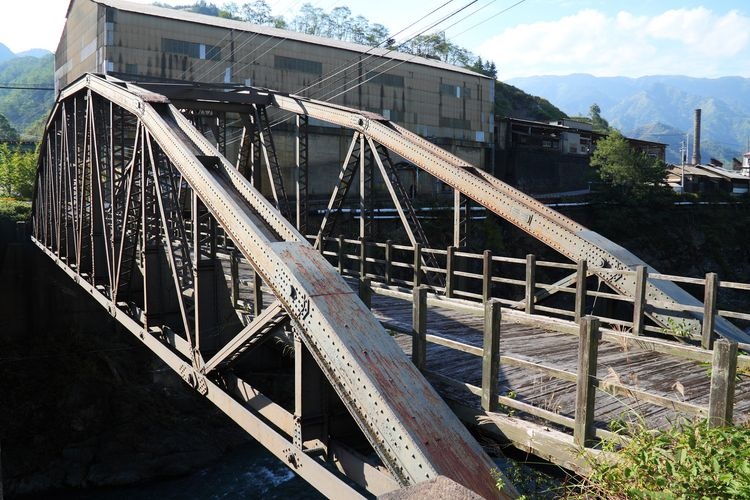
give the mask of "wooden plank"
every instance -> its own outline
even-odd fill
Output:
[[[412,342],[412,360],[416,367],[421,370],[425,368],[427,351],[426,334],[427,330],[426,325],[427,320],[426,316],[427,312],[427,287],[423,285],[414,289],[412,325],[413,335]]]
[[[717,307],[717,299],[719,282],[717,273],[707,273],[705,280],[704,305],[701,346],[706,349],[712,349],[715,338],[715,333],[714,331]]]
[[[446,256],[446,273],[445,296],[448,298],[452,298],[454,294],[455,282],[455,246],[448,246]]]
[[[580,324],[578,376],[576,391],[576,399],[574,437],[574,442],[581,446],[590,446],[594,438],[593,430],[595,402],[595,381],[597,362],[599,334],[599,319],[592,316],[586,316]]]
[[[645,317],[644,318],[646,296],[647,280],[648,279],[646,266],[641,265],[636,267],[636,274],[635,278],[636,282],[636,286],[634,295],[633,318],[633,323],[632,334],[639,336],[643,334],[644,323]]]
[[[486,410],[495,412],[498,408],[498,384],[499,362],[499,349],[501,330],[501,305],[499,301],[495,300],[490,300],[485,303],[484,331],[482,369],[482,407]]]
[[[362,277],[359,281],[359,286],[358,291],[359,297],[365,305],[369,308],[371,308],[372,296],[371,278],[367,277]]]
[[[535,303],[534,302],[536,290],[536,257],[532,254],[528,254],[526,257],[526,268],[525,291],[525,312],[529,315],[534,314]]]
[[[587,288],[586,284],[587,274],[587,260],[580,260],[577,265],[576,278],[576,290],[574,310],[575,314],[574,319],[576,323],[580,324],[581,320],[585,315],[585,309],[587,300]]]
[[[491,299],[492,295],[492,252],[489,250],[485,250],[483,254],[482,290],[482,301],[485,303]]]
[[[731,425],[733,410],[735,386],[737,351],[737,344],[723,339],[717,341],[714,346],[709,403],[709,425],[714,426],[720,426]]]

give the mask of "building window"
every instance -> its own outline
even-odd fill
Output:
[[[274,65],[275,69],[286,70],[291,70],[318,75],[322,74],[322,63],[320,62],[302,59],[279,56],[274,56]]]
[[[133,75],[137,75],[138,73],[138,65],[136,64],[126,64],[125,69],[126,74]]]
[[[364,80],[370,83],[395,87],[404,87],[404,77],[399,75],[383,74],[378,74],[374,72],[368,72],[364,78]]]
[[[164,38],[162,38],[162,51],[165,52],[189,56],[198,59],[221,60],[221,47],[193,42]]]
[[[471,124],[470,120],[467,120],[456,118],[441,117],[439,119],[439,126],[442,127],[452,128],[459,129],[471,129]]]

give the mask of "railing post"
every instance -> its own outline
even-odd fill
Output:
[[[709,425],[715,427],[731,425],[733,410],[738,348],[737,343],[728,341],[723,338],[715,342],[713,349],[710,392],[709,397]]]
[[[634,299],[633,306],[633,328],[632,333],[635,335],[642,335],[644,330],[644,314],[645,310],[647,279],[648,275],[646,266],[636,266]]]
[[[343,233],[338,236],[337,260],[338,270],[339,274],[343,276],[344,274],[344,243],[345,245]]]
[[[579,446],[590,446],[595,436],[593,423],[595,403],[596,375],[599,335],[599,319],[592,316],[586,316],[581,321],[579,333],[579,349],[574,430],[574,443]]]
[[[363,236],[359,238],[360,248],[360,263],[359,261],[360,266],[359,273],[361,278],[365,277],[367,269],[366,263],[367,255],[366,240]]]
[[[526,257],[526,278],[525,301],[525,310],[526,314],[534,314],[534,304],[536,284],[536,258],[534,254],[528,254]]]
[[[576,283],[576,290],[574,311],[575,315],[575,322],[580,324],[581,320],[585,315],[585,310],[587,299],[587,288],[586,283],[588,270],[587,269],[587,260],[581,260],[577,262]]]
[[[492,252],[489,250],[485,250],[483,254],[483,262],[482,285],[482,294],[483,302],[487,303],[492,298]]]
[[[498,401],[498,394],[499,356],[499,346],[501,331],[501,304],[499,300],[495,299],[489,299],[484,306],[484,330],[483,349],[482,372],[482,408],[488,411],[497,411],[499,406]]]
[[[260,275],[257,271],[254,271],[253,299],[253,309],[255,317],[258,317],[261,313],[263,308],[262,279]]]
[[[422,274],[421,269],[422,265],[421,250],[421,243],[415,243],[414,246],[413,279],[413,288],[415,289],[422,285]]]
[[[230,253],[231,298],[232,306],[237,309],[239,298],[239,256],[237,250],[233,249]]]
[[[705,349],[712,349],[715,338],[714,330],[717,307],[717,299],[719,282],[717,273],[707,273],[705,279],[704,308],[704,314],[702,326],[702,335],[701,346]]]
[[[392,260],[393,256],[392,254],[393,250],[392,246],[393,244],[392,240],[386,240],[385,255],[385,281],[386,285],[391,285],[392,275]]]
[[[413,289],[413,304],[412,327],[413,331],[412,344],[412,360],[416,367],[421,370],[424,369],[426,362],[426,337],[427,287],[422,286]]]
[[[365,305],[369,308],[371,308],[371,295],[372,297],[371,279],[368,277],[362,277],[359,281],[359,297]]]
[[[454,280],[455,260],[455,246],[447,246],[446,261],[446,273],[445,296],[449,298],[453,297],[454,293],[455,279]]]

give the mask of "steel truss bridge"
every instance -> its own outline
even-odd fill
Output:
[[[632,271],[645,264],[629,252],[379,115],[263,89],[161,84],[131,84],[108,77],[86,75],[62,91],[49,119],[40,155],[33,211],[33,241],[119,322],[192,386],[315,488],[331,498],[376,495],[445,476],[487,498],[515,495],[511,485],[498,492],[490,459],[352,289],[316,249],[330,237],[346,197],[358,181],[360,237],[369,237],[372,221],[372,186],[376,175],[382,177],[408,239],[415,248],[429,244],[395,168],[393,158],[402,158],[454,188],[454,243],[461,245],[470,201],[483,206],[575,261],[588,261],[597,268],[624,271],[619,273],[600,272],[600,278],[622,296],[644,295],[654,303],[702,305],[672,282],[649,280],[640,283]],[[352,136],[314,246],[302,236],[307,232],[309,125],[311,119],[340,127]],[[284,111],[295,119],[296,204],[290,203],[281,174],[268,111]],[[257,291],[262,283],[275,297],[264,308],[258,292],[251,311],[239,306],[237,260],[244,259],[252,266]],[[707,323],[711,333],[745,343],[746,336],[722,317],[706,323],[699,312],[689,312],[681,317],[697,336]],[[288,365],[292,382],[282,390],[256,379],[253,371],[272,362]],[[227,113],[239,116],[243,134],[236,164],[227,161]],[[647,310],[655,324],[663,324],[676,314],[671,308]],[[231,272],[227,275],[219,259],[219,238],[230,251]],[[266,198],[260,191],[264,177],[272,195]],[[575,274],[557,284],[563,287],[575,282]],[[422,253],[423,265],[430,267],[430,253]]]

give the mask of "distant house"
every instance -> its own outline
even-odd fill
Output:
[[[566,119],[552,122],[543,122],[506,117],[496,119],[496,140],[495,175],[500,178],[526,192],[534,194],[557,193],[586,190],[592,178],[589,162],[597,141],[606,135],[592,130],[590,123]],[[664,161],[666,152],[666,144],[627,138],[632,148]]]
[[[668,183],[676,190],[682,189],[685,193],[693,193],[705,195],[724,193],[736,196],[747,195],[750,191],[750,176],[713,165],[698,165],[673,166],[669,170]],[[684,175],[684,187],[682,187],[683,177]]]

